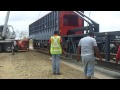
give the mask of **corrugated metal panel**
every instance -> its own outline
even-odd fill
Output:
[[[30,25],[29,26],[29,34],[30,38],[32,38],[38,40],[46,40],[50,38],[50,36],[52,36],[54,31],[57,30],[58,30],[59,25],[58,27],[58,20],[59,22],[58,17],[58,11],[54,11],[50,13],[41,18]]]

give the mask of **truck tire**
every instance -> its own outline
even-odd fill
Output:
[[[10,44],[5,44],[4,47],[5,52],[11,52],[12,50],[12,45]]]
[[[0,44],[0,54],[2,51],[2,46]]]

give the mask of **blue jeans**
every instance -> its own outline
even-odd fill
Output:
[[[94,74],[95,60],[95,59],[94,55],[85,55],[87,56],[82,56],[82,61],[84,69],[85,76],[91,76],[91,78]]]
[[[53,73],[60,73],[60,56],[62,55],[58,54],[53,54],[52,57],[52,67]]]

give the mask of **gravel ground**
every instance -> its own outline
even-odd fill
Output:
[[[12,53],[0,53],[0,79],[83,79],[84,77],[83,72],[71,67],[66,65],[62,63],[61,64],[61,75],[52,75],[51,61],[50,59],[51,57],[40,53],[35,51],[30,51],[26,52],[19,52],[15,53],[15,55],[10,54]]]

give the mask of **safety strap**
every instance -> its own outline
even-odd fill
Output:
[[[57,41],[58,37],[57,35],[57,37],[53,37],[54,41],[53,45],[51,46],[54,47],[59,47],[59,45]]]

